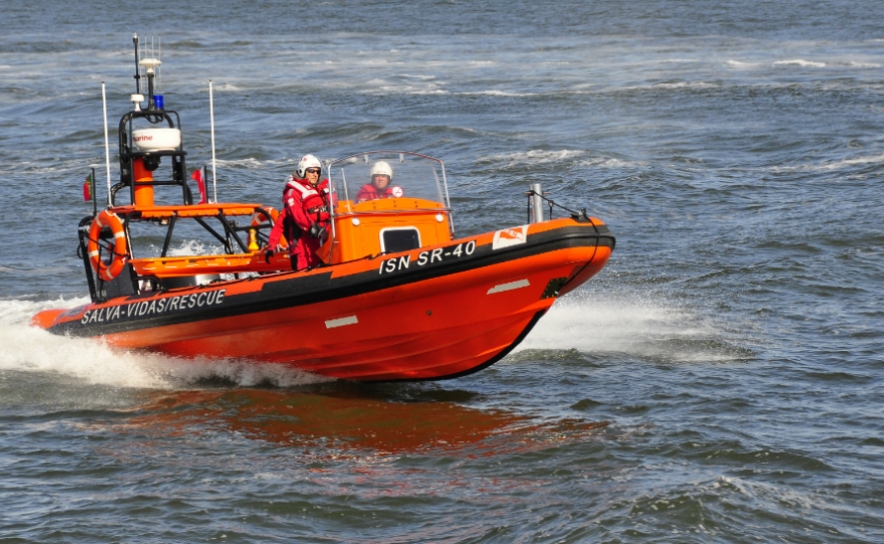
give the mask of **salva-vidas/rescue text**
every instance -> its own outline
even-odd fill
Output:
[[[81,320],[82,324],[98,323],[119,320],[117,319],[142,317],[223,304],[226,289],[217,290],[138,302],[93,310],[86,311]]]

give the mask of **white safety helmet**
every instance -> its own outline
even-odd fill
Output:
[[[374,164],[370,172],[370,174],[372,177],[376,175],[387,175],[391,183],[393,175],[392,169],[388,163],[384,161],[379,161]]]
[[[296,172],[299,178],[304,178],[306,174],[306,169],[308,168],[317,167],[321,169],[322,165],[318,158],[311,154],[306,155],[299,161]]]

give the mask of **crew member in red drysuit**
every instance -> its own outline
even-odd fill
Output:
[[[403,196],[402,188],[397,186],[391,186],[392,176],[392,170],[389,164],[384,161],[378,161],[372,168],[370,172],[371,178],[371,183],[362,186],[357,196],[356,204],[370,200],[385,198],[391,198]]]
[[[283,198],[284,207],[271,231],[265,253],[268,259],[277,248],[280,236],[284,233],[288,242],[292,269],[298,271],[315,267],[323,263],[316,253],[325,238],[330,219],[328,203],[329,199],[328,179],[320,181],[321,162],[314,155],[307,155],[300,160],[296,170],[289,178],[284,189]]]

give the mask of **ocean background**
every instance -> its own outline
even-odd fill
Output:
[[[0,315],[0,542],[268,542],[438,543],[709,542],[884,543],[884,219],[884,5],[875,1],[652,0],[642,1],[252,1],[118,3],[109,1],[5,0],[0,18]],[[112,351],[97,341],[57,337],[27,325],[39,309],[82,305],[88,292],[76,246],[76,224],[92,207],[82,201],[82,181],[92,166],[105,189],[101,82],[106,84],[111,137],[133,89],[132,32],[162,45],[162,90],[167,108],[181,112],[189,168],[210,163],[209,79],[214,92],[219,199],[279,203],[284,179],[305,152],[327,159],[371,149],[402,149],[437,156],[446,162],[458,236],[525,223],[525,190],[539,181],[556,201],[604,219],[618,239],[609,265],[585,286],[560,300],[513,354],[486,370],[457,380],[430,383],[365,385],[323,380],[292,370],[225,361],[175,360],[154,354]]]

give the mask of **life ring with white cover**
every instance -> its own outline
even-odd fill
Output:
[[[269,224],[275,227],[277,222],[281,219],[281,213],[274,208],[275,207],[265,205],[256,209],[250,220],[250,227],[265,227]],[[278,245],[282,248],[288,248],[288,243],[284,235],[280,235]]]
[[[274,225],[278,218],[279,212],[271,206],[261,206],[256,209],[251,218],[250,226],[255,227],[262,226],[266,226],[267,221]]]
[[[128,248],[126,236],[122,222],[118,216],[108,210],[104,210],[96,216],[91,225],[87,247],[90,263],[102,281],[111,281],[119,275],[128,260]],[[100,258],[99,243],[101,232],[105,228],[109,228],[114,238],[113,252],[110,261],[106,262]]]

